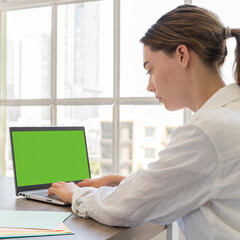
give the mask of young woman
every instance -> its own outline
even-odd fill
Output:
[[[144,67],[149,75],[147,90],[153,92],[158,101],[162,103],[168,111],[189,108],[195,113],[189,123],[175,130],[167,147],[159,153],[159,160],[150,164],[147,169],[141,169],[126,178],[119,175],[110,175],[97,179],[85,180],[76,185],[72,183],[55,182],[49,190],[49,194],[56,194],[65,201],[72,203],[72,209],[74,213],[82,217],[91,217],[105,224],[119,226],[133,226],[150,221],[161,224],[167,224],[177,220],[187,240],[224,239],[240,239],[240,146],[240,29],[225,28],[216,15],[204,9],[189,5],[183,5],[169,12],[160,18],[147,32],[141,40],[144,46]],[[237,42],[236,51],[235,78],[237,83],[226,86],[220,74],[220,68],[224,61],[227,54],[226,39],[234,36]]]

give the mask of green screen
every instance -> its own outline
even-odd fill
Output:
[[[88,160],[84,132],[83,130],[74,130],[68,131],[64,130],[58,131],[20,131],[12,132],[12,137],[14,152],[16,176],[17,178],[17,185],[20,186],[35,185],[51,183],[59,181],[75,181],[90,178]]]

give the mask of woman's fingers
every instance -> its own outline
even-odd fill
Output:
[[[82,180],[83,181],[77,183],[77,186],[80,187],[87,187],[92,185],[94,181],[95,180],[89,179],[86,179]]]

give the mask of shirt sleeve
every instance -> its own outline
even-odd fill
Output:
[[[74,213],[82,217],[90,217],[104,224],[118,226],[135,226],[149,221],[161,224],[168,224],[193,211],[212,198],[213,191],[218,165],[218,156],[212,143],[204,132],[194,125],[189,124],[178,128],[174,131],[169,145],[159,153],[159,160],[149,164],[148,169],[141,169],[124,179],[117,187],[85,188],[81,188],[74,192],[72,205],[72,209]]]

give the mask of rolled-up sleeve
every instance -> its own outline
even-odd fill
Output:
[[[212,197],[218,166],[218,156],[212,143],[206,134],[196,126],[189,124],[175,130],[171,139],[170,143],[164,150],[159,153],[159,160],[149,164],[148,169],[141,169],[124,179],[118,187],[85,188],[81,188],[74,192],[72,206],[73,212],[81,217],[90,217],[104,224],[118,226],[135,226],[150,221],[161,224],[166,224],[170,223],[198,208]]]

